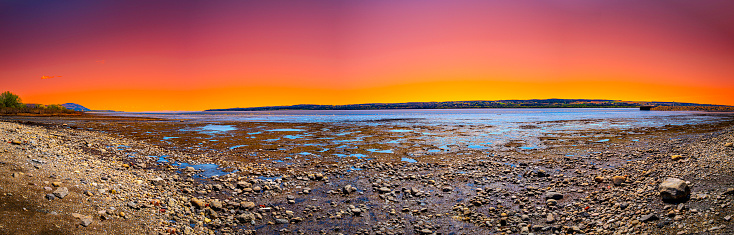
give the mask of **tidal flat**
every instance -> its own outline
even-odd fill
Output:
[[[734,191],[733,164],[734,116],[723,113],[699,113],[676,116],[654,116],[645,119],[589,117],[581,118],[515,120],[511,122],[459,121],[401,117],[329,122],[302,122],[191,118],[176,116],[87,115],[79,117],[1,117],[0,167],[1,180],[0,230],[13,234],[57,233],[62,234],[362,234],[574,234],[732,234],[734,230],[731,220]],[[669,178],[681,179],[690,192],[673,200],[662,200],[661,184]]]

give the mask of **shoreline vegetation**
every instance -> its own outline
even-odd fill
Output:
[[[0,115],[15,115],[26,116],[30,115],[35,116],[45,116],[52,115],[50,116],[63,115],[79,115],[83,113],[65,108],[61,105],[55,104],[46,105],[38,104],[24,104],[19,96],[9,91],[4,91],[0,96]]]
[[[204,111],[265,111],[288,110],[378,110],[401,109],[465,109],[488,108],[637,108],[643,106],[654,106],[654,111],[734,111],[734,107],[730,106],[691,103],[669,102],[644,102],[609,100],[587,99],[534,99],[530,100],[507,100],[485,101],[462,101],[428,102],[390,103],[375,103],[359,104],[337,105],[326,105],[304,104],[285,106],[271,106],[242,108],[210,109]]]

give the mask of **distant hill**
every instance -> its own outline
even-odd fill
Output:
[[[670,102],[645,102],[610,100],[587,99],[534,99],[530,100],[506,100],[484,101],[458,101],[436,102],[383,103],[352,104],[346,105],[325,105],[303,104],[288,106],[274,106],[220,109],[211,109],[205,111],[260,111],[283,110],[365,110],[388,109],[459,109],[482,108],[628,108],[644,106],[724,106],[718,105]]]
[[[68,109],[76,111],[80,111],[84,112],[91,111],[91,110],[85,107],[78,104],[72,103],[66,103],[61,105],[62,106]]]

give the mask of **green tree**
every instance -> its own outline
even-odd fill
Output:
[[[2,107],[21,108],[22,106],[21,100],[19,96],[10,92],[11,91],[6,91],[1,94],[0,95],[0,107]]]

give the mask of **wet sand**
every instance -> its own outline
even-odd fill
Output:
[[[1,169],[4,203],[0,210],[4,218],[0,224],[9,233],[115,233],[257,234],[439,234],[534,233],[639,234],[732,233],[731,210],[732,195],[724,194],[734,184],[731,159],[734,149],[725,145],[734,141],[731,118],[709,124],[627,129],[608,128],[543,134],[536,139],[509,138],[499,145],[452,144],[454,139],[468,138],[492,126],[443,126],[365,125],[322,123],[207,122],[119,117],[84,116],[60,118],[34,117],[2,117]],[[688,200],[672,203],[662,202],[657,186],[669,176],[690,181],[691,195]],[[68,187],[70,194],[62,199],[47,200],[43,197],[61,187]],[[72,212],[94,221],[85,228]],[[522,129],[533,130],[548,123],[528,123]],[[444,143],[425,136],[436,135],[449,140]],[[615,176],[626,176],[617,186],[611,179]],[[562,196],[546,198],[550,191]]]

